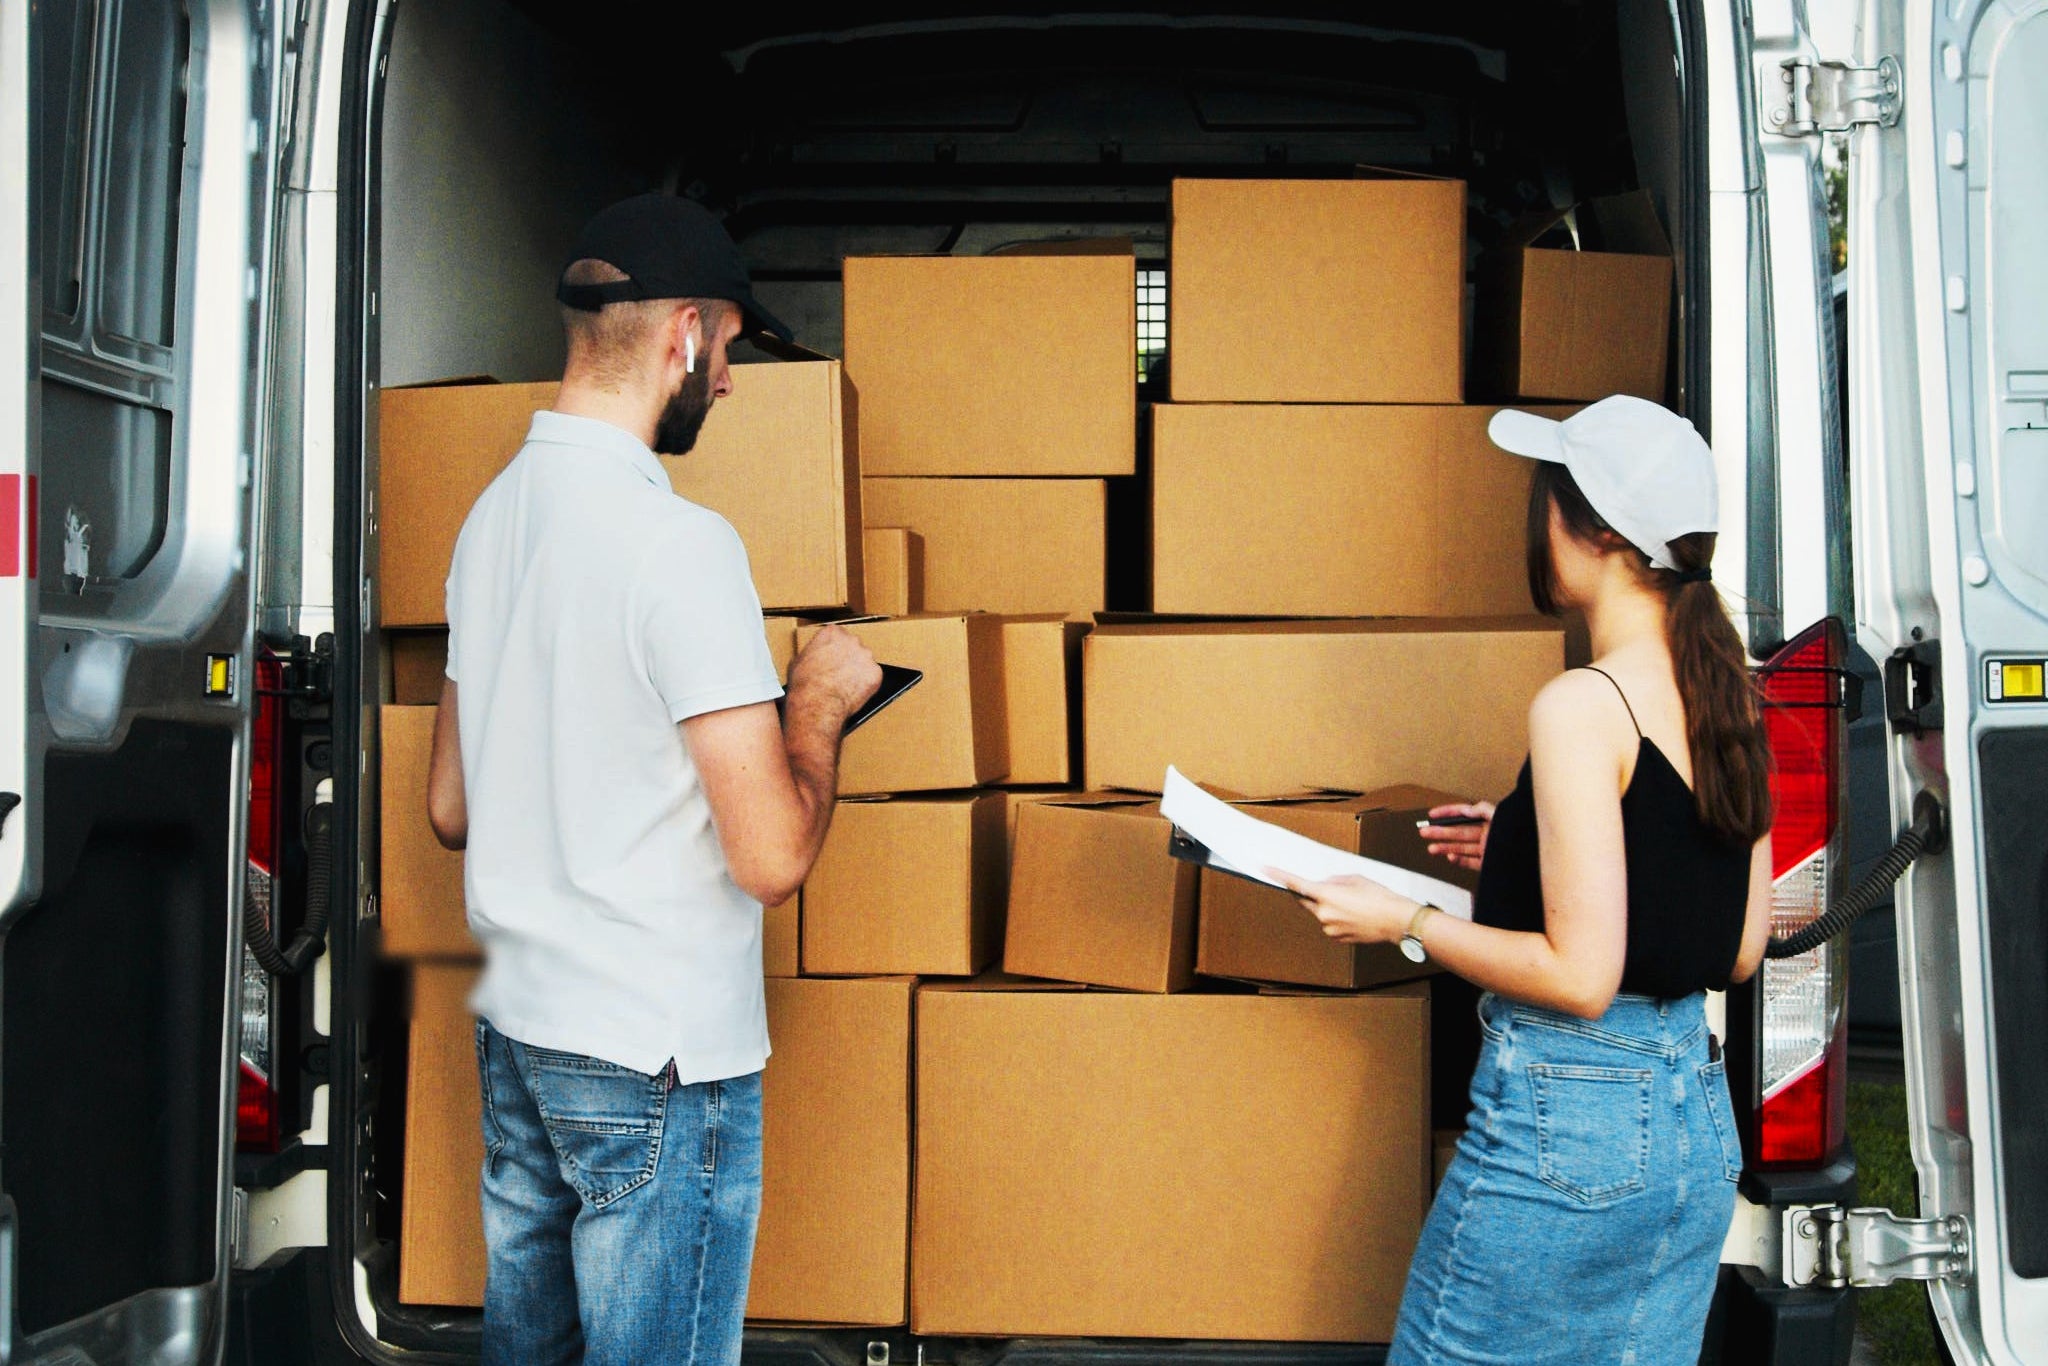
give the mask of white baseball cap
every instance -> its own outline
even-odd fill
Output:
[[[1488,433],[1494,444],[1511,453],[1565,466],[1597,515],[1661,568],[1677,571],[1668,543],[1687,534],[1718,531],[1717,475],[1710,448],[1689,421],[1656,403],[1626,394],[1600,400],[1560,421],[1513,409],[1503,409],[1490,420]]]

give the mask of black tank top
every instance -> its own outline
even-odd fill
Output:
[[[1692,791],[1660,748],[1643,734],[1624,693],[1620,694],[1640,737],[1637,761],[1628,787],[1621,797],[1627,877],[1626,949],[1620,992],[1669,999],[1727,985],[1739,952],[1746,912],[1751,848],[1721,839],[1700,821]],[[1474,898],[1476,923],[1512,930],[1541,932],[1545,927],[1536,816],[1529,763],[1525,759],[1514,791],[1497,804]]]

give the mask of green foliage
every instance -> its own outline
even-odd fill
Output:
[[[1888,1208],[1904,1218],[1918,1215],[1917,1183],[1908,1145],[1905,1097],[1901,1084],[1851,1083],[1848,1089],[1848,1126],[1857,1161],[1860,1205]],[[1925,1290],[1917,1283],[1901,1282],[1877,1291],[1861,1292],[1857,1307],[1860,1329],[1883,1366],[1939,1366]],[[1835,198],[1830,180],[1830,201]]]

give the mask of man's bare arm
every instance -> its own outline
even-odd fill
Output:
[[[822,847],[836,799],[838,757],[845,718],[878,687],[881,673],[864,646],[844,628],[827,627],[816,636],[794,663],[780,721],[773,703],[762,703],[707,713],[680,724],[702,782],[731,875],[742,889],[765,905],[780,904],[801,886]]]
[[[429,821],[439,842],[451,851],[465,849],[468,827],[465,790],[460,758],[456,682],[450,679],[445,681],[435,720],[432,743],[427,798]]]

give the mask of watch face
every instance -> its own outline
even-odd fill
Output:
[[[1426,953],[1424,946],[1419,939],[1413,936],[1406,936],[1400,942],[1400,948],[1405,957],[1416,963],[1421,963],[1425,961]]]

